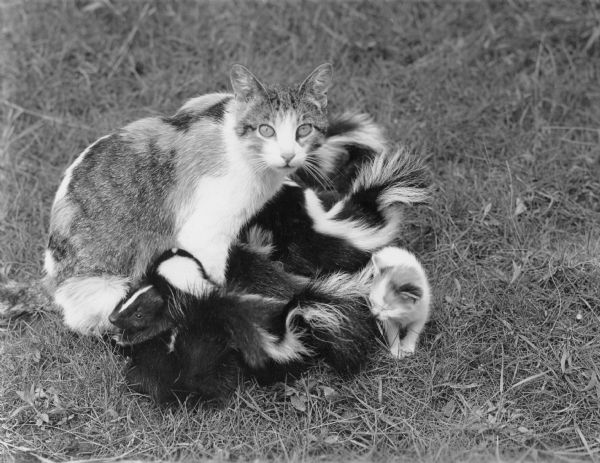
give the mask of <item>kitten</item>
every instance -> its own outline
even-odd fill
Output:
[[[389,345],[392,356],[400,358],[413,354],[420,334],[430,315],[430,289],[425,271],[415,256],[411,253],[403,249],[395,247],[386,247],[374,254],[372,259],[374,278],[369,296],[372,312],[379,321]],[[405,328],[407,332],[405,336],[401,338],[401,328]]]
[[[54,200],[51,214],[48,246],[45,255],[46,280],[69,328],[84,334],[99,333],[111,327],[107,317],[132,286],[136,287],[151,262],[167,248],[182,247],[203,263],[210,280],[200,278],[190,283],[190,288],[200,294],[224,282],[227,253],[230,245],[248,219],[276,193],[289,175],[315,157],[327,131],[327,91],[331,83],[332,68],[329,63],[318,67],[298,86],[286,89],[264,85],[243,66],[234,65],[230,73],[234,94],[210,94],[189,100],[173,117],[156,117],[139,120],[110,135],[101,138],[88,147],[67,170]],[[173,265],[171,271],[181,274],[182,270]]]

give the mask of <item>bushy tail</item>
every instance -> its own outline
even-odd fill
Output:
[[[422,203],[429,198],[428,175],[420,160],[411,155],[405,149],[398,149],[393,152],[382,152],[361,167],[347,194],[326,212],[315,191],[305,190],[305,196],[307,211],[314,223],[314,231],[347,240],[362,251],[371,252],[393,243],[400,233],[401,225],[401,206]]]
[[[326,141],[309,156],[306,167],[295,175],[306,186],[332,190],[345,193],[348,189],[352,178],[356,177],[356,172],[363,163],[367,162],[375,155],[385,150],[386,140],[382,128],[367,114],[346,113],[330,118]]]
[[[306,341],[309,349],[325,359],[338,373],[349,373],[357,370],[366,362],[368,354],[376,344],[376,326],[368,305],[366,297],[370,284],[371,276],[367,270],[353,274],[345,273],[336,273],[316,278],[304,290],[297,294],[291,303],[297,306],[289,315],[298,320],[308,333]]]

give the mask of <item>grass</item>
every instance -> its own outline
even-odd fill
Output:
[[[224,408],[160,408],[125,389],[122,363],[103,342],[66,332],[57,314],[46,310],[0,325],[0,460],[35,461],[35,455],[57,461],[89,458],[299,460],[497,461],[600,460],[600,30],[600,11],[594,2],[284,2],[158,2],[64,1],[7,2],[0,7],[3,20],[0,164],[0,279],[31,281],[39,276],[51,201],[64,169],[89,142],[135,118],[176,109],[187,97],[226,88],[229,64],[239,61],[269,81],[297,81],[322,61],[332,61],[337,83],[330,93],[331,110],[362,109],[372,113],[395,141],[408,144],[427,157],[437,189],[431,207],[413,211],[407,227],[407,241],[425,262],[435,294],[433,316],[415,357],[396,363],[380,355],[356,378],[339,379],[320,367],[294,385],[263,388],[247,382]]]

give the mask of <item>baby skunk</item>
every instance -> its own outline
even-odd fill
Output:
[[[419,160],[400,149],[391,153],[385,151],[374,154],[369,161],[362,163],[348,193],[326,210],[316,191],[291,182],[284,185],[282,189],[248,224],[241,236],[250,232],[269,236],[272,243],[271,257],[282,262],[287,271],[309,276],[340,271],[355,272],[363,268],[368,262],[372,252],[395,243],[402,231],[402,208],[409,205],[421,203],[427,200],[429,194],[426,171]]]
[[[227,290],[216,290],[202,297],[193,296],[166,279],[160,267],[169,264],[168,258],[157,265],[151,280],[166,295],[161,311],[151,290],[139,289],[111,315],[111,321],[124,330],[124,339],[147,339],[139,344],[130,345],[131,359],[126,375],[127,382],[135,390],[149,395],[158,402],[186,399],[190,395],[200,400],[225,398],[237,385],[241,375],[253,376],[264,385],[282,379],[288,374],[298,375],[321,357],[341,374],[353,373],[365,363],[376,333],[375,324],[365,299],[368,289],[365,273],[354,275],[339,273],[315,279],[296,291],[296,282],[289,281],[288,299],[247,293],[257,275],[231,275],[233,283]],[[129,315],[146,309],[145,301],[151,302],[149,322],[168,329],[149,339],[147,335],[158,330],[151,326],[140,329],[139,319]],[[251,268],[261,268],[263,256],[255,252],[256,261]],[[249,259],[249,249],[240,246],[240,254]],[[174,255],[170,258],[186,258],[181,255]],[[272,273],[281,273],[275,266]],[[245,285],[243,293],[237,292]]]
[[[402,358],[414,353],[419,336],[430,315],[430,290],[426,274],[420,263],[413,254],[403,249],[395,247],[387,247],[374,254],[372,259],[374,278],[369,297],[373,314],[380,321],[392,355],[397,358]],[[400,334],[400,328],[407,329],[406,335],[402,338]]]

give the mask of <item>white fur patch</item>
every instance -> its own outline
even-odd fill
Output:
[[[246,150],[235,133],[235,116],[226,112],[223,131],[226,150],[225,154],[227,165],[226,174],[218,176],[204,176],[198,180],[194,194],[190,199],[188,207],[182,208],[178,218],[181,227],[176,237],[177,245],[191,254],[201,262],[211,279],[219,284],[224,282],[227,257],[229,248],[242,227],[252,215],[266,203],[279,189],[285,177],[284,173],[270,169],[258,173],[249,162],[245,154]]]
[[[313,221],[313,226],[314,230],[320,233],[344,239],[348,241],[358,248],[364,251],[371,251],[390,244],[396,238],[400,224],[400,217],[392,213],[389,214],[387,223],[381,227],[376,227],[370,226],[357,220],[351,220],[347,219],[341,220],[334,218],[335,214],[339,211],[339,207],[334,206],[330,211],[326,212],[323,207],[320,200],[314,192],[314,191],[306,189],[305,192],[305,200],[307,213]]]
[[[222,101],[227,98],[235,96],[233,94],[225,93],[211,93],[207,94],[187,100],[183,106],[181,107],[180,111],[187,111],[191,110],[197,112],[202,112],[214,105]]]
[[[248,229],[246,236],[246,240],[249,247],[254,251],[263,254],[267,256],[271,255],[274,250],[273,239],[273,234],[270,230],[266,230],[256,225],[254,225]]]
[[[404,179],[410,179],[412,173],[421,169],[417,161],[404,149],[400,148],[393,152],[384,152],[374,158],[372,162],[364,165],[360,170],[353,184],[352,191],[357,192],[373,186],[389,184],[388,188],[379,196],[378,203],[381,208],[400,203],[404,204],[419,203],[427,201],[429,197],[429,192],[427,188],[413,186]]]
[[[184,292],[199,296],[204,294],[214,286],[203,277],[201,270],[193,259],[186,257],[176,255],[162,262],[157,269],[157,274],[163,277],[171,285]]]
[[[386,143],[386,139],[379,125],[375,124],[370,116],[366,114],[354,114],[346,113],[336,119],[339,121],[344,121],[351,125],[357,125],[356,129],[352,130],[327,138],[324,144],[315,151],[315,156],[318,160],[321,170],[328,174],[333,174],[337,165],[336,161],[339,156],[346,152],[348,145],[355,145],[362,146],[375,153],[379,153],[385,149]]]
[[[97,277],[76,277],[67,279],[64,283],[59,286],[55,293],[55,302],[62,309],[65,323],[72,330],[85,334],[100,334],[112,327],[108,319],[109,315],[126,295],[128,291],[129,280],[114,276],[99,276]]]
[[[51,251],[50,250],[46,250],[44,256],[44,269],[47,276],[54,277],[56,274],[56,261],[53,256]]]
[[[379,272],[387,268],[399,266],[405,267],[414,268],[417,273],[423,272],[421,265],[414,254],[405,249],[393,246],[388,246],[378,251],[373,255],[372,260],[375,267]]]
[[[175,344],[177,337],[178,333],[178,329],[173,329],[167,346],[167,352],[170,353],[174,352],[175,348]]]
[[[376,275],[369,296],[371,310],[385,333],[392,356],[396,358],[401,358],[414,353],[419,336],[430,314],[430,306],[431,292],[425,271],[416,257],[407,250],[396,247],[385,247],[372,256],[372,267]],[[389,297],[388,292],[392,280],[395,285],[411,284],[421,289],[423,295],[419,298],[403,300],[397,297]],[[399,330],[401,326],[406,327],[408,331],[404,339],[399,339]]]
[[[289,324],[286,328],[286,332],[284,337],[281,341],[275,336],[269,333],[265,330],[257,326],[257,330],[261,335],[263,339],[263,348],[270,358],[277,362],[282,363],[301,359],[303,355],[309,355],[310,352],[306,346],[301,342],[299,333],[295,331]]]
[[[142,288],[137,291],[123,304],[119,310],[119,314],[120,313],[124,311],[141,295],[153,288],[152,284]]]

